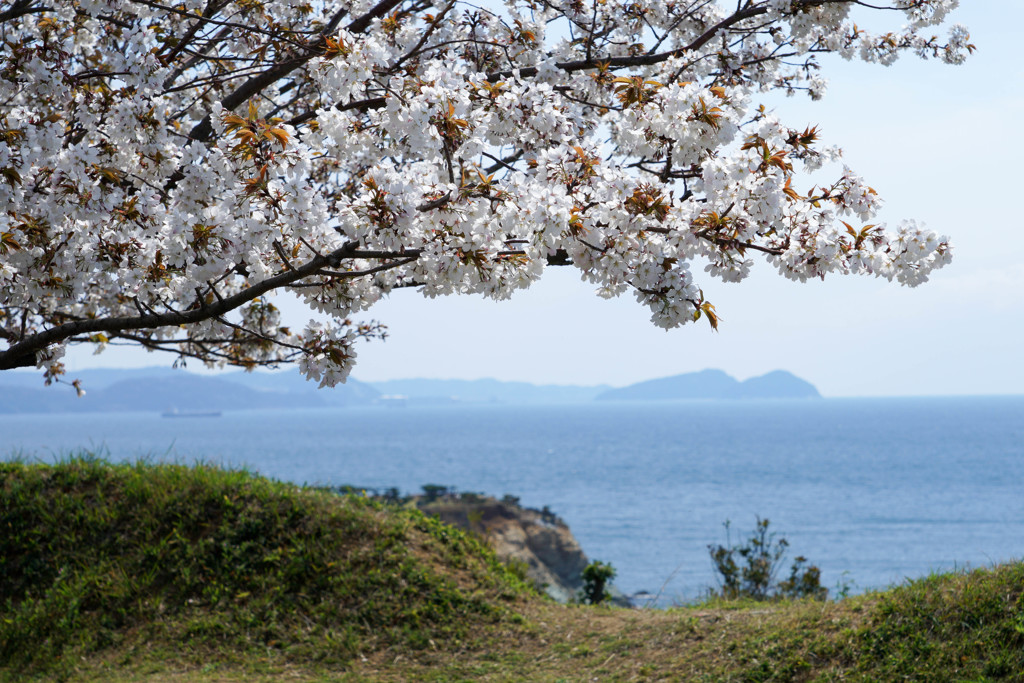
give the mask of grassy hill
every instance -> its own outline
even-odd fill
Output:
[[[456,647],[489,626],[516,617],[511,607],[528,590],[474,540],[414,511],[386,510],[368,500],[297,488],[246,474],[207,467],[114,465],[91,459],[75,459],[56,466],[0,464],[0,660],[10,671],[73,672],[83,656],[151,657],[161,649],[195,661],[241,661],[253,656],[321,665],[346,664],[365,652],[391,648],[417,650],[439,641]]]
[[[1024,681],[1024,565],[1014,564],[973,572],[934,576],[884,592],[833,602],[713,603],[660,611],[558,605],[536,595],[475,539],[415,512],[203,466],[118,465],[80,456],[56,465],[0,463],[0,680],[191,681],[591,681],[889,681]]]

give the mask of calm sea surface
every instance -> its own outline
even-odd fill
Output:
[[[502,405],[225,412],[223,417],[166,419],[156,414],[0,416],[0,458],[20,452],[48,459],[83,447],[106,450],[112,459],[200,460],[245,467],[271,477],[301,483],[395,487],[411,493],[428,483],[451,485],[459,490],[520,496],[524,505],[549,508],[566,520],[590,558],[611,562],[618,571],[617,585],[627,594],[643,590],[663,594],[662,604],[696,597],[715,581],[706,545],[725,541],[723,521],[732,520],[734,539],[752,528],[758,514],[790,542],[790,555],[802,554],[821,567],[825,586],[853,582],[854,592],[956,567],[976,567],[1024,556],[1024,397],[921,399],[833,399],[803,402],[694,402],[530,407]]]

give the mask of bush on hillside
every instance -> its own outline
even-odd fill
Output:
[[[715,569],[720,579],[720,590],[714,595],[727,599],[747,598],[757,600],[766,600],[776,598],[811,598],[821,600],[827,598],[828,590],[820,584],[820,569],[816,566],[807,564],[805,556],[797,556],[791,566],[789,576],[780,582],[776,578],[788,549],[788,541],[769,531],[770,520],[757,517],[755,529],[746,541],[735,545],[731,543],[730,521],[725,522],[727,545],[708,545],[709,553]]]

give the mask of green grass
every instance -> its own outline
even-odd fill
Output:
[[[0,463],[0,680],[179,681],[586,681],[703,681],[712,682],[833,681],[1024,682],[1024,563],[932,576],[888,590],[831,602],[792,600],[770,602],[715,600],[667,611],[557,605],[536,595],[473,538],[411,510],[384,507],[368,499],[291,486],[247,474],[203,466],[117,464],[76,456],[56,465]]]
[[[842,653],[850,662],[853,671],[873,676],[878,680],[930,681],[1024,681],[1024,565],[1017,563],[988,570],[931,576],[879,594],[867,624],[844,643]]]
[[[89,457],[74,457],[56,465],[0,463],[0,664],[13,672],[65,671],[65,663],[108,650],[126,651],[162,642],[199,659],[241,660],[254,654],[278,653],[284,660],[344,665],[363,651],[390,647],[422,649],[439,640],[453,646],[472,635],[474,627],[511,618],[507,604],[527,591],[477,540],[411,510],[387,510],[367,499],[314,491],[203,465],[115,465]]]

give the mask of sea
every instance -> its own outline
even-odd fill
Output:
[[[634,402],[536,406],[497,404],[418,405],[224,412],[220,417],[165,417],[154,413],[0,415],[0,458],[57,459],[84,449],[112,459],[213,463],[295,483],[419,492],[424,484],[444,485],[461,492],[518,496],[524,506],[550,509],[567,523],[589,558],[610,563],[616,570],[615,584],[624,594],[648,594],[660,606],[692,602],[718,585],[707,546],[744,540],[760,518],[770,520],[770,530],[789,543],[787,561],[801,555],[821,569],[822,583],[838,596],[883,588],[935,572],[983,567],[1024,557],[1024,397],[957,397],[744,401]]]

